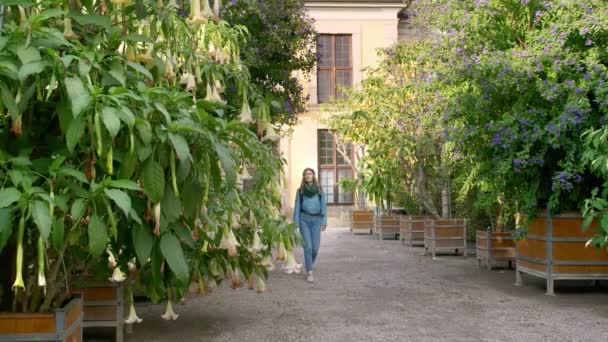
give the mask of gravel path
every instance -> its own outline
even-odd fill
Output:
[[[130,341],[373,341],[608,341],[608,293],[605,286],[598,288],[589,287],[586,282],[556,283],[556,297],[544,296],[544,283],[539,279],[524,277],[525,287],[513,287],[514,274],[513,270],[493,271],[478,270],[473,257],[440,256],[435,260],[423,255],[423,249],[404,247],[397,241],[377,241],[368,236],[352,236],[347,229],[329,229],[322,237],[322,246],[315,273],[317,282],[313,285],[306,283],[303,275],[287,275],[278,271],[272,272],[267,293],[257,294],[246,289],[232,290],[226,283],[206,297],[190,298],[185,305],[176,305],[175,310],[180,316],[176,322],[165,322],[160,317],[164,310],[164,305],[141,304],[137,309],[144,322],[135,326]],[[302,260],[300,251],[296,259]]]

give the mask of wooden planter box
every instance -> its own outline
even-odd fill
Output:
[[[351,224],[350,231],[354,234],[372,234],[374,227],[374,212],[371,210],[353,210],[351,214]]]
[[[476,254],[478,266],[485,264],[488,270],[491,270],[493,266],[495,266],[497,262],[507,262],[510,269],[515,259],[515,242],[513,238],[512,232],[500,232],[484,231],[478,230],[476,236]]]
[[[424,234],[426,252],[431,253],[434,258],[438,252],[450,252],[454,251],[456,255],[462,250],[463,255],[467,257],[466,230],[466,220],[460,219],[442,219],[438,220],[428,220],[425,224],[425,236]]]
[[[123,284],[104,283],[102,284],[87,284],[86,287],[78,288],[74,288],[72,291],[79,294],[83,297],[83,309],[84,313],[83,324],[83,328],[86,332],[87,328],[111,328],[115,330],[116,342],[122,342],[124,339],[124,305]]]
[[[424,236],[425,222],[433,218],[429,216],[401,216],[400,224],[401,226],[400,232],[400,236],[402,244],[406,244],[410,246],[424,246]]]
[[[400,233],[400,216],[396,215],[386,215],[382,216],[376,216],[375,221],[375,226],[374,231],[377,237],[377,239],[381,240],[387,235],[388,235],[396,239]]]
[[[64,342],[83,342],[82,332],[83,301],[80,297],[75,297],[66,304],[63,308],[55,310],[55,312],[47,314],[31,313],[0,313],[0,341],[5,342],[22,342],[41,341]]]
[[[608,254],[604,249],[600,250],[594,247],[585,247],[586,242],[594,235],[593,230],[598,226],[596,221],[586,233],[582,231],[583,218],[577,213],[566,213],[552,216],[543,211],[529,225],[528,233],[525,238],[517,242],[516,257],[516,285],[522,285],[522,272],[546,279],[547,295],[554,295],[554,280],[593,280],[608,279]]]

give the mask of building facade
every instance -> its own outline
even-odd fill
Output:
[[[405,32],[398,16],[405,6],[402,0],[351,1],[339,0],[330,1],[306,0],[304,5],[315,22],[315,28],[318,33],[317,46],[317,67],[314,73],[307,79],[302,78],[304,89],[310,100],[309,111],[300,115],[298,122],[280,142],[280,151],[287,163],[285,170],[285,181],[283,185],[283,207],[287,215],[291,215],[304,168],[310,167],[316,170],[328,204],[329,226],[340,226],[348,223],[348,215],[353,206],[354,199],[352,194],[344,191],[337,185],[341,178],[354,178],[354,170],[337,148],[337,141],[324,123],[331,114],[331,103],[342,96],[340,89],[358,86],[366,75],[364,69],[378,65],[378,50],[392,46],[400,40],[400,32]],[[348,147],[347,153],[354,158],[354,151]]]

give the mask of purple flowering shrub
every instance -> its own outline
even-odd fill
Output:
[[[436,34],[435,51],[441,51],[443,61],[433,66],[441,76],[437,86],[449,103],[445,118],[448,128],[446,137],[462,155],[462,191],[466,193],[472,190],[496,197],[507,209],[509,218],[517,211],[533,214],[537,207],[543,208],[549,204],[553,210],[581,209],[585,199],[608,177],[608,172],[594,174],[582,156],[588,154],[589,144],[583,144],[582,133],[605,127],[608,111],[608,2],[600,0],[518,0],[460,1],[444,0],[432,3],[416,2],[413,9],[418,15],[419,25]],[[477,199],[484,205],[488,205],[487,197],[482,196]]]

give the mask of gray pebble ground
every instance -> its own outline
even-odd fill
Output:
[[[436,260],[423,255],[423,249],[404,247],[397,241],[378,241],[369,236],[360,235],[354,236],[346,229],[329,229],[323,235],[320,255],[315,269],[316,285],[306,283],[303,275],[288,275],[278,271],[272,272],[266,293],[258,294],[245,288],[233,291],[226,283],[207,296],[189,298],[186,304],[174,306],[180,319],[170,322],[161,320],[165,305],[138,304],[138,314],[145,320],[134,328],[129,341],[359,341],[608,341],[608,296],[605,286],[592,287],[586,282],[558,284],[556,297],[546,296],[543,281],[525,276],[525,287],[514,287],[514,272],[510,270],[497,270],[490,272],[477,268],[474,257],[439,256]],[[300,250],[296,257],[302,261]]]

